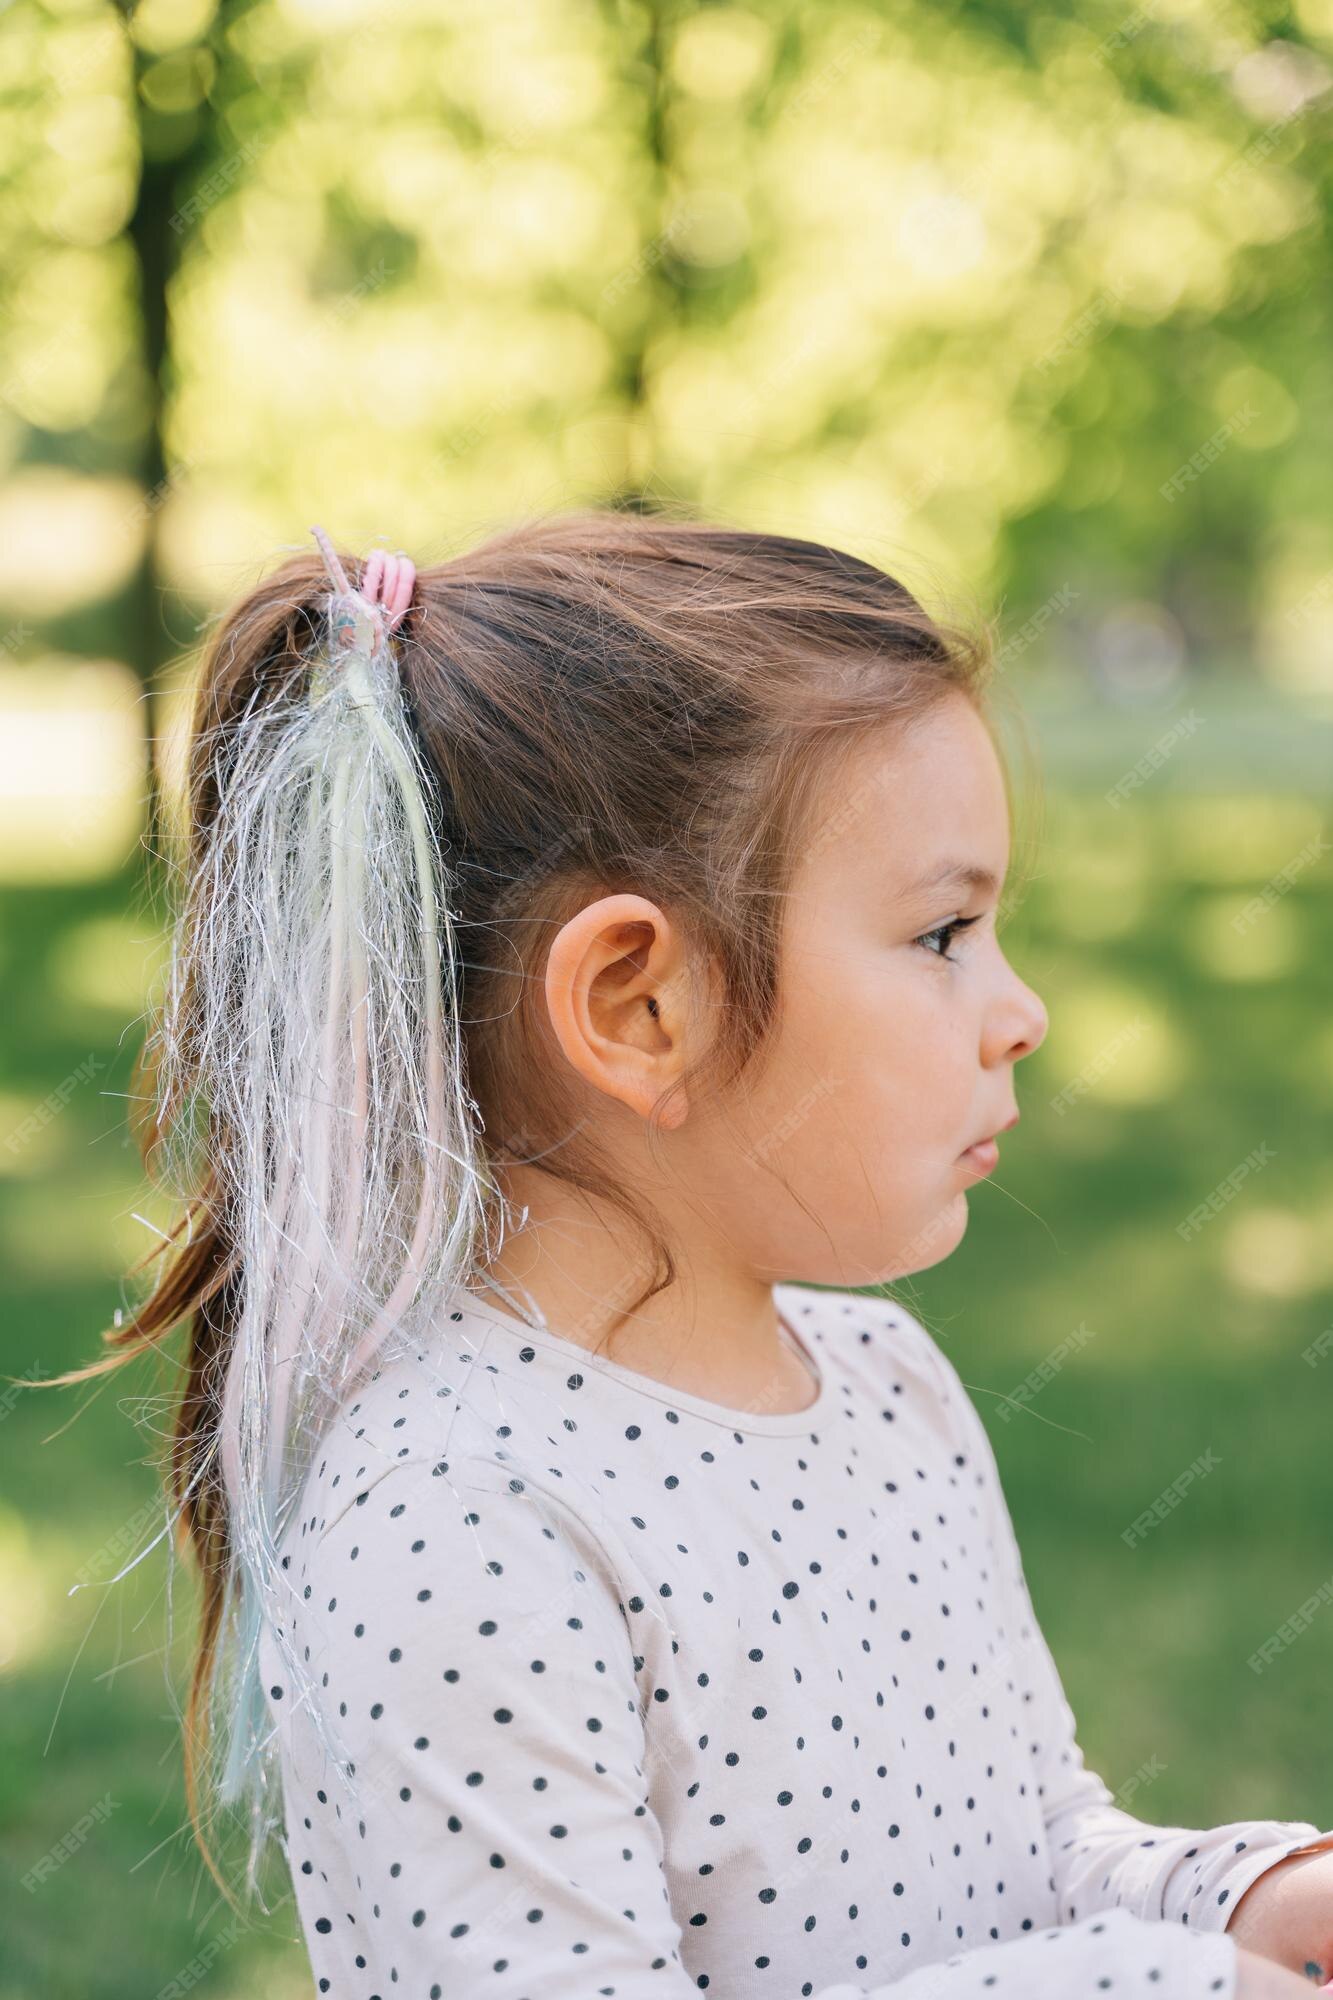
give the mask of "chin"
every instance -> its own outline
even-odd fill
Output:
[[[892,1270],[884,1272],[884,1281],[913,1274],[942,1262],[959,1244],[966,1232],[970,1214],[965,1190],[959,1190],[947,1200],[934,1216],[894,1253]]]
[[[937,1265],[950,1255],[965,1235],[970,1215],[965,1190],[958,1190],[944,1201],[934,1214],[913,1231],[898,1231],[886,1242],[882,1230],[877,1237],[868,1230],[826,1256],[802,1259],[796,1271],[790,1258],[772,1266],[775,1278],[829,1287],[856,1290],[891,1282]]]

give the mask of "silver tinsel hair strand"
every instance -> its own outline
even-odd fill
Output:
[[[289,1635],[291,1589],[278,1554],[324,1427],[369,1366],[419,1339],[483,1249],[488,1192],[478,1109],[466,1087],[458,1008],[459,956],[448,874],[426,804],[432,782],[407,712],[391,615],[350,584],[323,531],[315,529],[331,582],[309,676],[254,690],[232,730],[217,820],[187,902],[194,924],[178,931],[159,1034],[166,1099],[171,1099],[177,1050],[225,1139],[217,1159],[224,1212],[239,1255],[241,1306],[220,1395],[219,1451],[229,1510],[229,1558],[211,1700],[221,1802],[249,1810],[251,1888],[257,1859],[280,1814],[276,1745],[259,1673],[259,1640],[266,1627],[281,1651],[291,1700],[310,1709],[335,1769],[347,1776]]]

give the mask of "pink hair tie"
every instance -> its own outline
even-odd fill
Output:
[[[374,550],[363,567],[359,593],[371,604],[380,604],[385,607],[389,630],[396,629],[410,607],[417,574],[414,563],[404,554],[388,554],[382,550]]]
[[[382,550],[374,550],[363,566],[359,589],[354,591],[328,536],[321,527],[314,526],[311,531],[320,547],[330,578],[343,595],[356,597],[375,614],[387,631],[396,629],[410,608],[417,575],[415,564],[404,554],[389,554]]]

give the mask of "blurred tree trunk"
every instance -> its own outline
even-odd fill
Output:
[[[135,250],[139,275],[143,367],[149,391],[149,412],[135,469],[142,487],[143,530],[141,559],[124,595],[125,657],[143,684],[148,780],[144,828],[150,852],[155,854],[160,812],[159,774],[153,755],[157,734],[157,678],[178,650],[164,617],[159,546],[160,513],[171,486],[164,439],[171,359],[168,290],[189,236],[181,223],[181,202],[219,151],[216,114],[210,90],[190,114],[167,116],[151,108],[144,95],[143,81],[159,59],[134,45],[135,114],[140,143],[141,169],[137,197],[125,231]],[[114,0],[130,31],[137,0]],[[222,39],[209,29],[206,42],[220,53]]]
[[[622,488],[611,497],[613,505],[632,509],[652,504],[653,472],[648,402],[647,359],[649,349],[664,324],[678,323],[684,315],[686,289],[670,240],[676,194],[670,151],[668,62],[673,25],[690,8],[679,0],[642,0],[633,9],[634,20],[621,20],[628,52],[624,67],[626,88],[642,100],[644,153],[651,164],[650,182],[651,200],[639,253],[644,267],[640,283],[645,304],[618,357],[617,373],[631,417],[632,456]]]

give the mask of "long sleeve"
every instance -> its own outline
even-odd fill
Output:
[[[1201,1933],[1222,1933],[1245,1890],[1272,1865],[1290,1855],[1333,1844],[1333,1833],[1303,1821],[1239,1820],[1205,1830],[1146,1823],[1119,1806],[1101,1777],[1084,1767],[1073,1714],[1034,1611],[995,1456],[983,1424],[951,1361],[930,1341],[943,1395],[950,1407],[963,1461],[972,1468],[980,1512],[990,1539],[1007,1640],[1002,1669],[1017,1676],[1027,1712],[1062,1921],[1069,1924],[1118,1907],[1146,1920],[1179,1924]]]
[[[369,1478],[302,1551],[297,1577],[305,1640],[327,1710],[355,1764],[360,1795],[349,1802],[278,1686],[273,1709],[281,1733],[288,1858],[319,1993],[341,2000],[395,1992],[437,2000],[686,2000],[698,1992],[666,1886],[662,1831],[644,1776],[653,1699],[643,1700],[624,1607],[636,1581],[617,1569],[598,1534],[573,1508],[492,1457],[452,1454],[436,1463],[412,1456]],[[1236,1950],[1230,1938],[1195,1936],[1116,1911],[960,1953],[883,1985],[825,1985],[811,2000],[1094,2000],[1110,1985],[1119,1994],[1232,1995]],[[761,1975],[718,2000],[744,2000],[773,1986]],[[755,1906],[756,1949],[763,1947],[763,1910]]]

